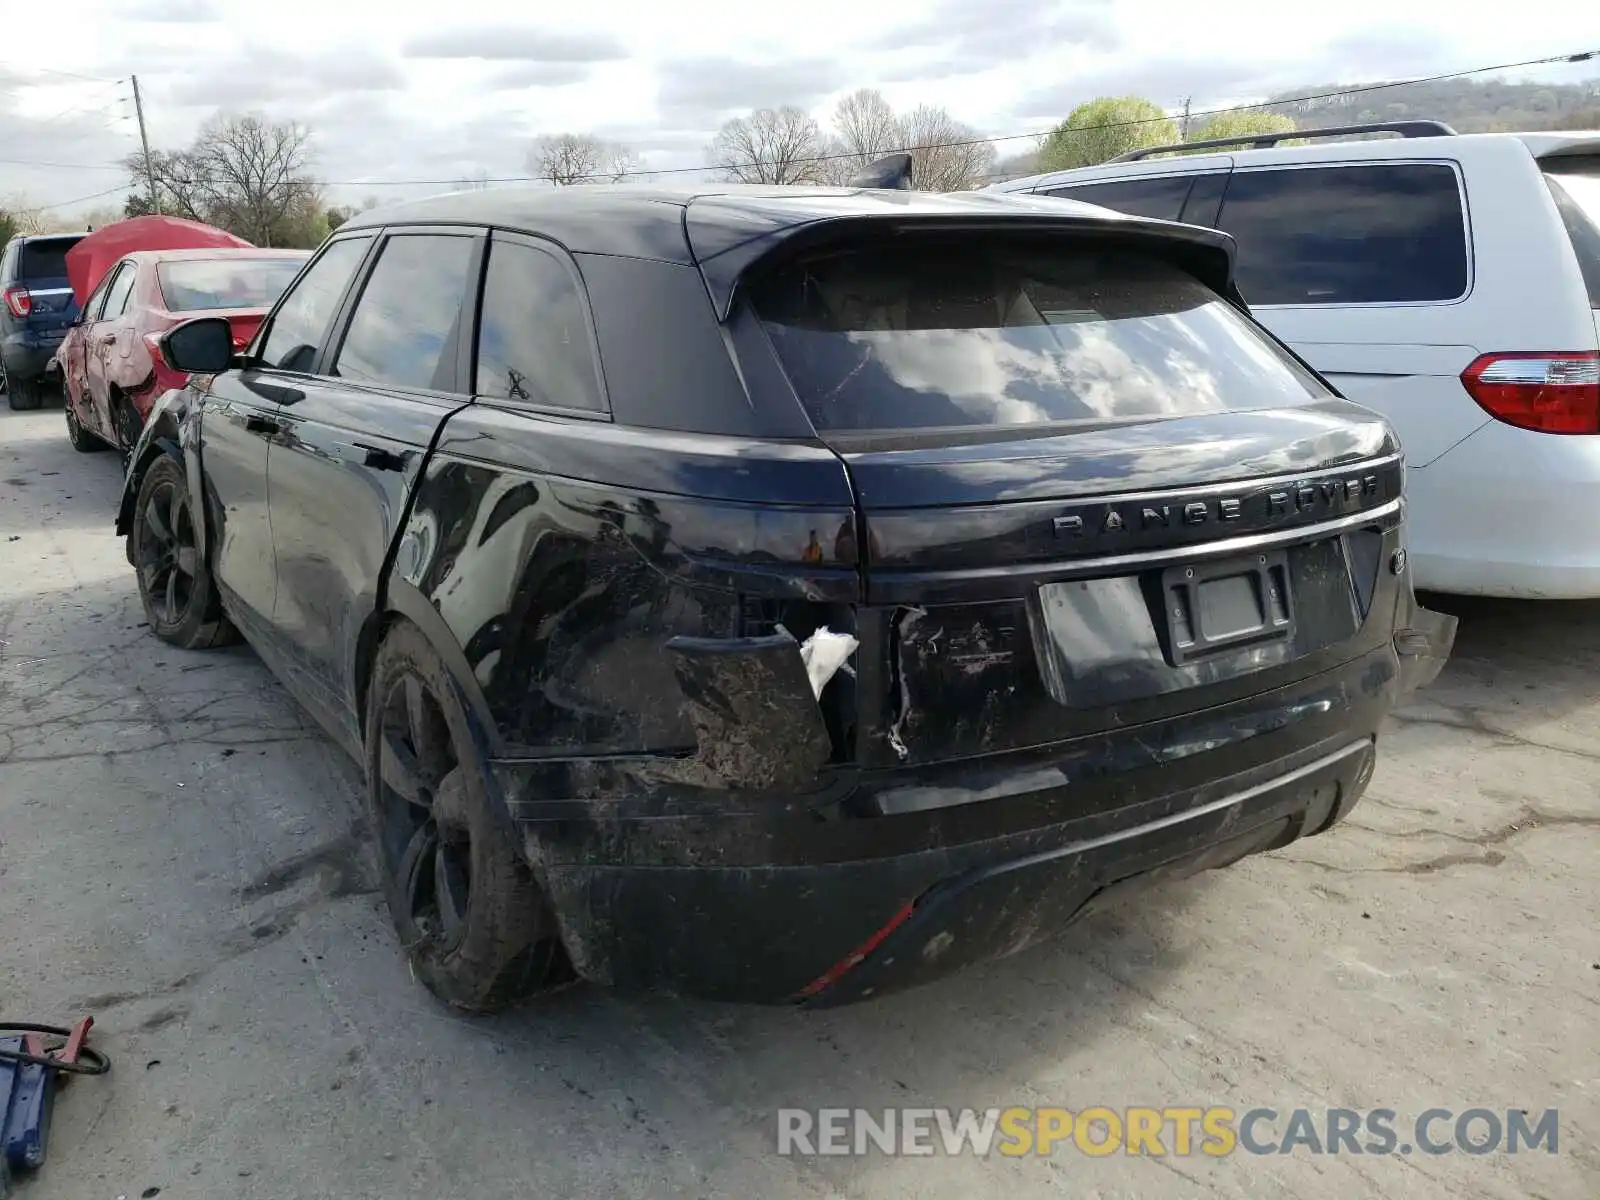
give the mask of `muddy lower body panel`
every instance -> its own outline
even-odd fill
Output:
[[[607,766],[610,795],[555,811],[535,796],[571,795],[555,777],[527,777],[510,801],[579,973],[599,983],[751,1002],[841,1003],[914,985],[981,960],[1003,957],[1058,932],[1108,898],[1153,881],[1212,867],[1325,830],[1347,814],[1372,776],[1378,727],[1405,687],[1406,659],[1391,644],[1286,688],[1154,725],[1135,726],[1020,753],[994,755],[918,770],[849,773],[831,793],[779,799],[729,793],[682,802],[642,791],[627,765]]]

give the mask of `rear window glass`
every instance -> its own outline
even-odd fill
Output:
[[[65,254],[82,239],[77,237],[63,238],[33,239],[22,243],[18,274],[19,279],[26,282],[57,279],[64,280],[67,276]]]
[[[176,261],[158,264],[157,274],[162,294],[168,310],[173,312],[244,308],[270,308],[303,266],[303,259],[229,259]]]
[[[843,253],[795,262],[753,284],[753,302],[806,409],[819,432],[1034,425],[1065,421],[1170,416],[1291,405],[1328,395],[1327,390],[1238,311],[1192,277],[1163,262],[1126,252],[1093,252],[1067,243],[1022,244],[996,239],[991,243],[908,245]]]
[[[1543,165],[1546,179],[1576,255],[1592,308],[1600,309],[1600,157],[1547,160]]]
[[[1437,302],[1458,299],[1468,290],[1468,255],[1464,216],[1456,172],[1444,164],[1375,164],[1235,172],[1229,184],[1218,223],[1238,241],[1237,283],[1249,304],[1334,305]]]

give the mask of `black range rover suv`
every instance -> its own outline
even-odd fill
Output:
[[[450,195],[363,214],[339,229],[287,291],[246,352],[234,355],[225,322],[200,317],[166,334],[165,357],[196,380],[161,401],[132,460],[119,520],[155,634],[194,649],[241,632],[294,695],[366,768],[372,828],[396,926],[421,980],[451,1004],[484,1011],[574,978],[748,1000],[838,1004],[1020,949],[1126,885],[1217,865],[1327,829],[1348,812],[1370,779],[1379,724],[1401,694],[1432,679],[1448,653],[1455,622],[1417,607],[1405,570],[1401,454],[1384,421],[1341,398],[1251,319],[1234,287],[1227,235],[1024,196],[801,188],[590,188]]]

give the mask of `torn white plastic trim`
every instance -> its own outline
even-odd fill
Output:
[[[825,626],[816,630],[799,648],[815,696],[819,698],[826,685],[841,668],[848,670],[847,661],[859,646],[858,640],[849,634],[833,632]]]

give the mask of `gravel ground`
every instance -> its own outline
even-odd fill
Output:
[[[1462,619],[1456,656],[1439,681],[1393,721],[1368,799],[1337,833],[1155,892],[1080,925],[1049,946],[913,993],[826,1014],[721,1007],[582,990],[496,1020],[461,1020],[439,1009],[409,977],[375,888],[358,824],[355,767],[311,726],[248,650],[179,653],[149,636],[111,516],[121,479],[115,458],[74,454],[58,410],[0,414],[0,1019],[63,1020],[90,1011],[115,1070],[62,1092],[46,1170],[17,1190],[26,1200],[468,1197],[963,1197],[980,1194],[1158,1197],[1585,1197],[1600,1195],[1600,938],[1600,788],[1600,606],[1448,602]],[[1405,1124],[1428,1107],[1560,1109],[1559,1153],[1089,1158],[1068,1147],[1047,1158],[784,1158],[775,1153],[778,1107],[1016,1104],[1395,1108]]]

